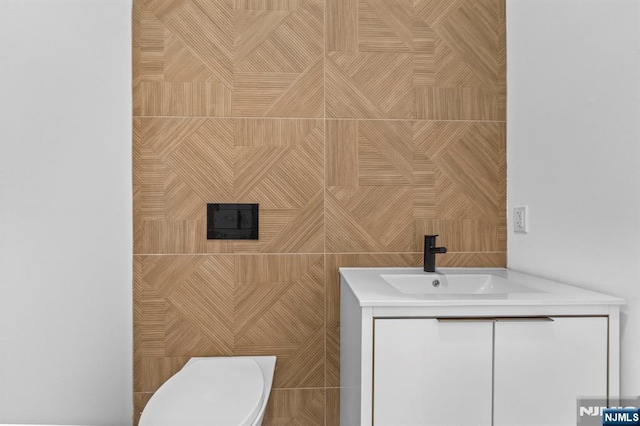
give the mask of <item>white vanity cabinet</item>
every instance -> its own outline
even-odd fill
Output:
[[[459,323],[439,321],[435,319],[378,319],[374,320],[373,395],[374,424],[382,426],[415,425],[446,425],[450,424],[471,425],[491,425],[492,379],[491,369],[493,346],[492,342],[493,324],[488,322]]]
[[[341,426],[460,426],[464,425],[511,426],[547,426],[576,424],[577,397],[619,397],[619,306],[624,303],[621,299],[502,269],[451,269],[457,274],[494,274],[504,282],[513,280],[515,288],[526,286],[527,290],[512,294],[504,290],[508,284],[483,294],[416,294],[414,286],[409,294],[397,291],[381,278],[409,273],[411,281],[422,271],[411,268],[341,268]]]
[[[535,426],[575,424],[577,396],[607,395],[607,340],[608,318],[600,317],[441,318],[374,318],[373,385],[373,423],[377,426],[420,425],[494,425],[498,426],[529,425]]]
[[[609,318],[605,316],[588,317],[552,317],[553,322],[541,321],[497,321],[495,325],[494,344],[494,425],[516,425],[527,426],[576,424],[576,397],[608,395],[608,329]]]

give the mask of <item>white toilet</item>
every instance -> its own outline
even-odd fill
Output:
[[[261,426],[272,384],[276,361],[276,356],[260,356],[258,357],[214,357],[192,358],[182,369],[163,384],[151,398],[144,409],[138,426]]]

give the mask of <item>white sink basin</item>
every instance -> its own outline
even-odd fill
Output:
[[[503,268],[438,268],[437,273],[428,273],[419,268],[364,268],[340,267],[341,284],[347,291],[345,297],[351,295],[358,299],[359,306],[377,309],[387,308],[392,309],[403,306],[430,310],[433,306],[443,310],[451,309],[453,317],[470,306],[484,307],[491,306],[503,308],[545,306],[594,305],[601,304],[608,305],[625,303],[621,299],[534,276]],[[440,281],[439,287],[432,284],[435,279]],[[391,315],[404,316],[394,310]],[[505,312],[507,316],[513,312]]]
[[[394,288],[403,294],[420,296],[429,295],[507,295],[513,293],[535,293],[539,291],[490,274],[447,274],[426,273],[413,275],[405,274],[380,274],[382,278]]]

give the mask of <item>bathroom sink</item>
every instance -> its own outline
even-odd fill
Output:
[[[425,273],[423,274],[381,274],[380,276],[395,289],[403,294],[420,296],[429,295],[507,295],[513,293],[535,293],[539,291],[490,274],[449,274]]]

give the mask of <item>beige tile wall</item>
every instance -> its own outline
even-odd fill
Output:
[[[133,22],[134,84],[134,377],[136,418],[154,391],[192,356],[276,354],[279,362],[265,424],[337,425],[339,401],[339,289],[338,266],[420,266],[423,234],[436,232],[450,252],[437,258],[442,266],[504,266],[506,262],[505,47],[505,0],[135,0]],[[212,241],[206,239],[206,202],[251,202],[260,204],[260,239],[256,241]]]

